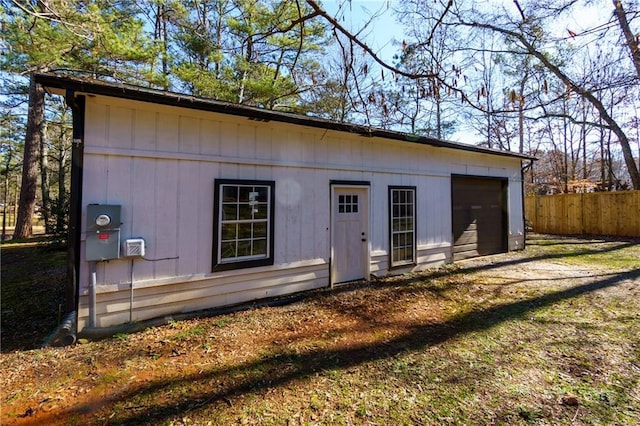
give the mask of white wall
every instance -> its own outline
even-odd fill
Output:
[[[124,259],[97,263],[98,327],[126,322],[129,317],[129,288],[133,271],[135,289],[133,319],[140,320],[178,311],[188,311],[325,286],[329,284],[330,222],[330,180],[370,181],[371,198],[371,273],[386,275],[388,260],[388,185],[417,186],[417,240],[419,269],[449,261],[451,248],[450,177],[452,173],[509,178],[510,249],[522,243],[522,202],[520,190],[520,161],[513,158],[434,147],[272,122],[264,122],[212,113],[97,96],[87,97],[83,194],[84,214],[89,203],[122,204],[122,238],[143,237],[147,245],[146,258],[164,260],[150,261]],[[212,274],[213,196],[215,178],[276,180],[275,233],[275,258],[272,266]],[[86,324],[89,266],[84,260],[84,247],[81,251],[80,328]],[[83,245],[86,218],[83,217]]]

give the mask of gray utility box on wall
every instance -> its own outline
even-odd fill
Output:
[[[86,239],[86,261],[102,261],[116,259],[120,258],[120,239],[121,209],[121,205],[112,205],[90,204],[87,208]]]

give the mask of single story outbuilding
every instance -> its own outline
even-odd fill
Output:
[[[68,310],[76,312],[78,332],[208,308],[232,305],[389,274],[416,271],[469,257],[524,248],[522,168],[534,160],[530,156],[434,139],[138,87],[50,74],[38,74],[34,78],[50,92],[64,95],[73,112],[73,160],[70,220]]]

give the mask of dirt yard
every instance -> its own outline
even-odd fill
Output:
[[[278,307],[251,309],[223,316],[177,322],[133,334],[61,348],[3,350],[0,360],[1,424],[379,424],[640,424],[640,246],[637,241],[583,240],[533,236],[526,251],[469,260],[437,270],[348,285],[334,290],[311,293],[304,300]]]

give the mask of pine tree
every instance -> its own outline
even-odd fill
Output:
[[[260,106],[271,109],[295,109],[299,107],[307,69],[314,68],[314,55],[320,51],[325,32],[324,26],[303,18],[310,11],[305,7],[289,1],[221,0],[187,1],[184,13],[176,13],[174,18],[176,54],[174,60],[173,73],[181,83],[181,88],[195,95],[233,102]]]
[[[11,7],[3,7],[0,11],[4,23],[3,34],[3,53],[0,64],[7,72],[23,76],[29,76],[37,72],[59,71],[89,73],[91,77],[106,76],[119,81],[142,82],[147,84],[155,78],[151,64],[156,56],[154,46],[143,30],[143,23],[136,19],[133,11],[119,3],[103,0],[83,2],[75,1],[52,0],[39,2],[15,1]],[[14,238],[24,238],[32,235],[32,220],[35,209],[37,187],[39,148],[42,144],[44,116],[44,90],[31,80],[29,86],[28,117],[24,148],[22,182],[18,214]]]

